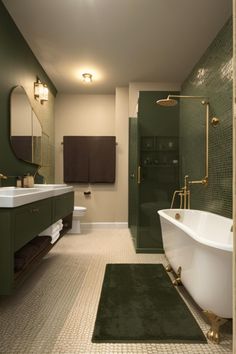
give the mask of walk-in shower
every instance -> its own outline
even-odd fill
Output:
[[[190,208],[190,192],[189,185],[194,184],[208,185],[208,167],[209,145],[209,102],[208,97],[202,96],[196,96],[174,95],[168,95],[167,98],[156,101],[157,104],[164,107],[170,107],[174,106],[179,102],[175,99],[186,99],[201,100],[201,104],[205,106],[205,176],[200,180],[189,180],[189,176],[184,177],[185,182],[183,187],[179,191],[175,191],[172,201],[171,207],[173,207],[174,202],[174,198],[177,193],[180,197],[180,205],[181,203],[180,209],[182,206],[182,199],[183,201],[183,208]],[[212,120],[212,124],[215,125],[215,120],[217,120],[217,125],[219,121],[215,116]]]

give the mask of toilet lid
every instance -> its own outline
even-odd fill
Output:
[[[88,209],[86,207],[78,206],[74,206],[74,210],[85,211]]]

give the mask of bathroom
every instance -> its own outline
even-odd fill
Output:
[[[156,80],[144,75],[131,78],[125,84],[117,79],[113,92],[106,88],[93,91],[93,84],[89,87],[75,79],[71,91],[66,85],[66,78],[76,76],[76,64],[72,62],[70,71],[61,66],[58,77],[49,58],[56,57],[58,62],[63,64],[63,53],[50,51],[50,39],[47,35],[39,5],[29,0],[23,0],[18,8],[13,0],[2,0],[0,4],[1,41],[6,49],[0,59],[1,67],[1,88],[0,92],[1,114],[1,173],[8,176],[7,180],[0,180],[2,186],[15,186],[15,178],[29,173],[33,176],[37,171],[37,166],[16,157],[9,142],[10,122],[10,96],[14,87],[19,85],[24,88],[32,106],[42,125],[46,141],[46,161],[40,169],[37,183],[63,184],[63,136],[73,135],[90,136],[116,136],[116,182],[112,184],[74,184],[75,205],[85,206],[87,210],[81,221],[81,235],[68,234],[47,254],[40,264],[14,295],[7,299],[2,299],[1,310],[5,308],[0,327],[0,352],[7,353],[129,353],[165,353],[232,352],[232,336],[224,331],[221,344],[160,344],[154,343],[98,344],[90,343],[104,271],[104,258],[107,263],[157,263],[163,260],[163,253],[135,253],[128,231],[128,181],[129,117],[137,118],[137,99],[140,91],[143,96],[156,91],[168,93],[176,92],[182,95],[208,96],[211,106],[210,117],[215,116],[221,120],[218,126],[209,128],[209,182],[207,187],[196,185],[191,187],[191,198],[192,208],[206,210],[230,218],[233,210],[232,185],[232,105],[234,101],[232,66],[236,67],[232,55],[234,46],[232,32],[235,27],[235,12],[230,22],[232,1],[225,1],[221,11],[222,1],[217,1],[215,13],[210,6],[215,2],[208,0],[208,16],[203,16],[205,26],[218,16],[218,24],[204,42],[197,57],[193,57],[183,80],[172,79],[175,75],[174,68],[168,66],[169,76]],[[181,167],[178,187],[182,187],[186,173],[193,179],[200,179],[205,175],[204,155],[204,110],[198,102],[183,99],[177,107],[181,111],[179,128]],[[39,14],[35,36],[27,45],[8,15],[4,6],[9,10],[25,38],[33,29],[30,13]],[[39,78],[49,89],[48,101],[41,103],[34,97],[34,83]],[[49,0],[45,6],[45,20],[56,9]],[[59,288],[57,284],[67,277],[77,288],[63,286]],[[191,13],[189,1],[182,1],[183,8],[176,9],[177,14],[185,9]],[[166,4],[164,16],[172,22],[175,12],[169,11]],[[52,304],[51,295],[55,303],[47,318],[47,303]],[[36,46],[44,32],[45,47]],[[134,1],[130,1],[131,8],[127,9],[127,15],[132,16]],[[175,45],[185,41],[185,29]],[[206,3],[201,0],[197,5],[203,12]],[[161,33],[168,42],[171,32]],[[39,63],[43,59],[48,66],[43,69]],[[83,42],[86,52],[90,37]],[[65,21],[63,17],[54,17],[53,21]],[[76,92],[76,85],[83,91],[82,95]],[[157,108],[156,99],[152,110],[169,108]],[[102,72],[100,80],[110,75]],[[89,7],[95,6],[93,1],[88,1]],[[118,11],[117,16],[121,20],[123,14]],[[172,10],[173,1],[169,0],[168,4]],[[183,64],[186,54],[181,52]],[[142,15],[140,11],[138,20],[142,21]],[[165,55],[175,55],[173,50]],[[85,326],[80,326],[78,322],[84,322]],[[62,26],[60,36],[64,35]],[[46,273],[52,278],[47,280]],[[200,43],[204,38],[198,37]],[[142,43],[145,48],[145,37]],[[37,60],[29,48],[33,50]],[[197,117],[194,121],[189,118]],[[94,73],[94,86],[96,81]],[[118,45],[117,52],[121,49]]]

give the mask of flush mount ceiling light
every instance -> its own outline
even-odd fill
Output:
[[[83,80],[85,83],[91,83],[92,81],[92,74],[88,73],[84,73],[82,74]]]
[[[34,83],[34,95],[35,99],[39,100],[42,104],[44,101],[48,101],[48,89],[47,85],[42,83],[39,79],[36,80],[38,81]]]

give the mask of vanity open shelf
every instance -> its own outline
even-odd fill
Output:
[[[55,244],[51,244],[49,239],[43,241],[43,236],[38,237],[39,234],[57,221],[63,219],[63,228],[60,233],[60,238],[72,227],[72,214],[74,206],[74,193],[72,187],[68,187],[71,188],[56,196],[54,192],[49,197],[45,194],[46,198],[22,205],[14,207],[0,207],[0,237],[1,241],[0,256],[1,263],[0,272],[0,295],[10,294],[16,285],[28,274],[44,255],[48,253]],[[32,252],[34,242],[38,244],[38,247],[35,246],[35,253],[30,256],[26,266],[16,266],[15,255],[19,257],[19,255],[22,250],[27,253],[27,247],[32,246],[30,252]]]

